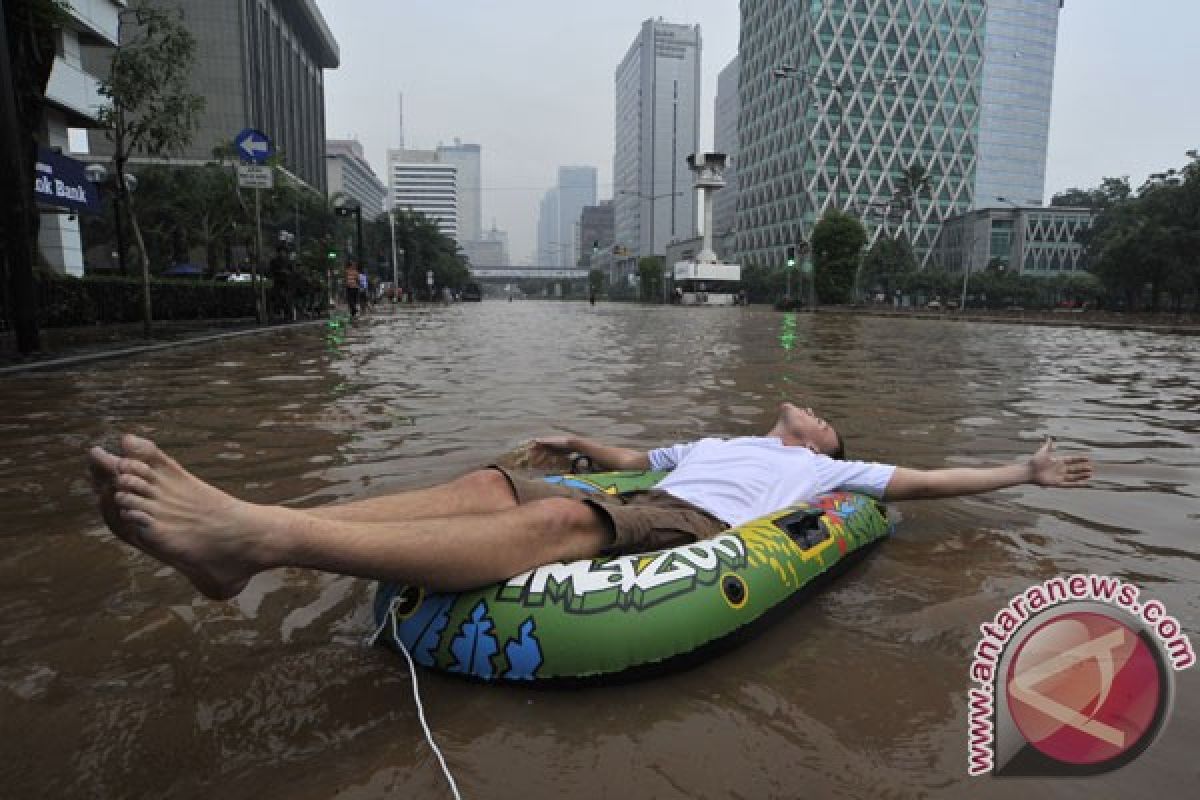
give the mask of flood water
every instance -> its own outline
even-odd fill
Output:
[[[108,535],[94,510],[82,463],[87,445],[127,430],[153,437],[200,476],[248,500],[302,507],[428,485],[498,459],[515,460],[531,437],[568,429],[627,446],[654,446],[706,435],[762,434],[782,398],[798,399],[824,412],[845,434],[851,456],[921,467],[988,464],[1030,454],[1045,433],[1097,459],[1097,479],[1084,490],[1013,489],[978,498],[901,503],[897,533],[857,568],[746,645],[686,672],[638,684],[570,691],[481,686],[426,672],[418,674],[429,722],[465,797],[482,798],[1163,797],[1189,794],[1200,777],[1200,668],[1177,673],[1175,706],[1163,736],[1138,761],[1094,779],[1009,781],[966,777],[968,667],[982,624],[1029,584],[1085,571],[1122,577],[1161,601],[1200,643],[1200,339],[1149,333],[799,315],[790,336],[786,316],[759,309],[689,309],[577,304],[487,303],[381,313],[339,333],[317,325],[63,371],[0,377],[0,796],[7,798],[438,798],[450,795],[420,728],[402,658],[360,643],[370,629],[370,582],[291,569],[266,573],[229,605],[205,601],[180,577]]]

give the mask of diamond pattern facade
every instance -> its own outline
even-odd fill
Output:
[[[1088,270],[1081,234],[1093,225],[1096,212],[1088,208],[1065,207],[1015,207],[977,210],[946,220],[931,263],[938,268],[956,272],[966,269],[976,272],[986,268],[1001,268],[1029,275],[1049,275]]]
[[[739,253],[744,265],[782,265],[787,245],[808,240],[814,225],[830,207],[857,212],[871,204],[891,201],[900,187],[902,170],[914,165],[925,168],[930,184],[899,223],[911,240],[922,264],[928,263],[942,220],[973,207],[980,116],[985,10],[982,0],[743,0],[741,42],[740,180],[737,219]],[[790,79],[773,74],[783,64],[797,69]]]

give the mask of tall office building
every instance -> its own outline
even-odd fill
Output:
[[[232,141],[240,131],[250,126],[266,133],[272,140],[286,169],[317,191],[326,192],[324,70],[339,67],[340,50],[314,0],[153,0],[156,6],[182,9],[184,24],[197,40],[191,79],[192,90],[205,97],[206,105],[190,144],[172,158],[178,164],[211,162],[214,148]],[[92,136],[93,152],[111,152],[101,137]]]
[[[982,101],[975,197],[975,208],[999,205],[998,197],[1020,205],[1043,203],[1058,22],[1063,0],[990,0],[987,4],[985,50],[982,84]]]
[[[457,169],[458,227],[458,241],[463,244],[482,240],[481,146],[477,144],[464,144],[456,138],[453,145],[439,145],[436,151],[440,162],[454,165]]]
[[[858,0],[854,3],[742,3],[738,183],[738,251],[746,265],[776,266],[784,264],[786,246],[809,240],[814,225],[830,207],[864,213],[869,204],[890,202],[899,188],[902,170],[914,166],[925,169],[930,188],[919,196],[902,224],[923,264],[927,261],[943,219],[970,209],[974,203],[982,96],[985,0]],[[872,233],[881,224],[867,216]]]
[[[388,150],[388,176],[392,208],[420,213],[436,223],[441,233],[457,239],[458,233],[457,166],[441,162],[437,151],[404,150]]]
[[[695,195],[686,158],[698,150],[701,91],[701,32],[699,26],[678,25],[647,19],[615,72],[615,95],[614,210],[616,242],[632,257],[665,254],[667,244],[673,240],[693,236],[696,229]]]
[[[580,229],[579,239],[578,264],[590,266],[594,258],[603,253],[611,253],[614,237],[614,221],[612,200],[600,204],[585,206],[582,210],[579,221]]]
[[[373,217],[383,211],[387,190],[366,160],[361,142],[355,140],[329,140],[326,147],[326,161],[328,193],[330,197],[341,192],[356,202]]]
[[[738,120],[740,105],[738,86],[739,82],[740,59],[736,56],[718,75],[716,95],[714,105],[714,150],[727,156],[725,175],[726,186],[713,194],[713,236],[722,237],[736,229],[738,138]]]
[[[555,186],[546,192],[540,202],[537,229],[537,245],[535,259],[535,265],[541,267],[557,266],[560,262],[559,247],[560,249],[559,232],[558,190]]]
[[[558,170],[558,232],[559,241],[563,246],[557,249],[558,258],[556,263],[565,268],[576,267],[579,249],[580,233],[578,227],[583,209],[596,203],[597,193],[597,168],[586,166],[561,166]]]

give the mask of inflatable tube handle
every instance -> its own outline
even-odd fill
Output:
[[[570,462],[572,474],[586,474],[594,471],[594,465],[591,458],[585,454],[581,453],[572,454]]]
[[[774,520],[774,525],[789,536],[801,549],[809,549],[829,538],[829,533],[820,523],[821,519],[825,514],[825,510],[810,508],[796,511],[786,516]]]

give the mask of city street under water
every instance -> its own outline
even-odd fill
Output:
[[[748,643],[692,669],[643,683],[567,691],[484,686],[422,671],[422,696],[430,725],[466,798],[1166,797],[1193,790],[1200,775],[1200,669],[1177,673],[1174,709],[1161,738],[1135,762],[1102,778],[1011,781],[966,777],[968,668],[980,628],[1014,595],[1041,579],[1081,572],[1120,576],[1161,601],[1200,642],[1200,339],[1149,333],[775,313],[768,310],[487,302],[383,312],[342,329],[310,326],[67,370],[3,377],[0,400],[0,796],[15,798],[350,798],[451,796],[420,728],[403,658],[361,643],[372,627],[370,582],[294,569],[263,574],[232,604],[206,602],[184,579],[109,535],[95,512],[82,458],[88,445],[127,430],[153,437],[200,476],[248,500],[303,507],[431,484],[498,459],[516,464],[532,436],[571,430],[622,445],[649,447],[707,435],[762,434],[781,399],[797,399],[825,413],[846,435],[850,456],[922,467],[989,464],[1025,456],[1049,433],[1067,450],[1088,450],[1098,463],[1092,487],[1074,491],[1019,488],[974,498],[901,504],[897,532],[861,564]]]

